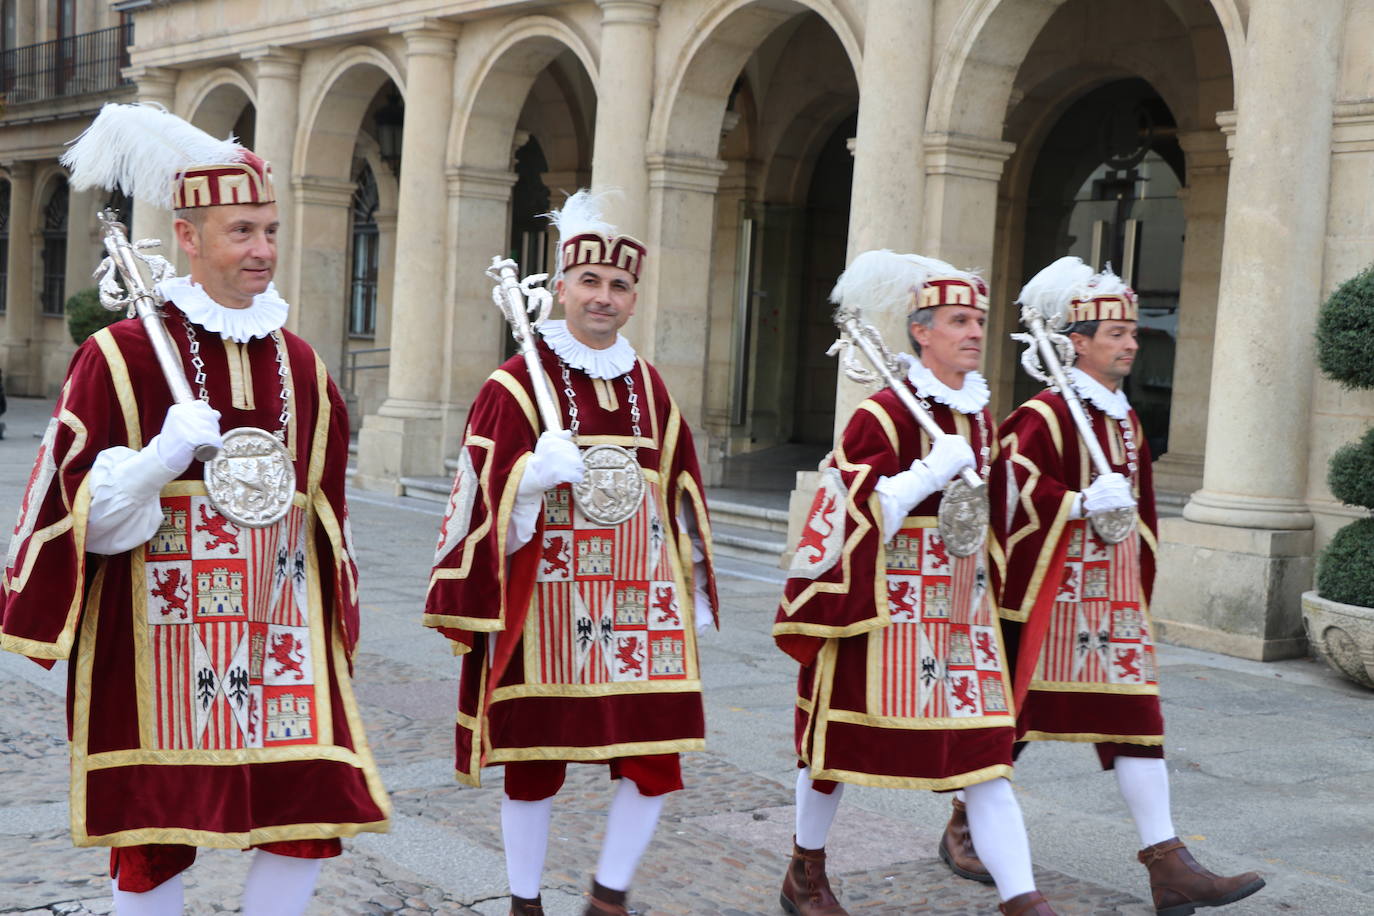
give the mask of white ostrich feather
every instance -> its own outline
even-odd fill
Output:
[[[1132,290],[1125,281],[1114,273],[1109,263],[1091,279],[1089,286],[1091,295],[1099,296],[1125,295]]]
[[[885,248],[860,253],[837,280],[829,299],[836,305],[852,304],[862,308],[866,313],[885,312],[904,314],[911,309],[913,291],[918,290],[932,277],[960,278],[973,281],[977,274],[956,268],[945,261],[913,254],[896,253]]]
[[[1070,256],[1060,258],[1041,270],[1024,285],[1016,302],[1037,311],[1051,327],[1059,327],[1066,321],[1070,304],[1074,299],[1100,294],[1092,285],[1094,278],[1093,269],[1079,258]]]
[[[562,208],[544,214],[558,231],[560,244],[573,237],[585,233],[591,232],[609,236],[617,234],[617,229],[603,218],[604,203],[616,192],[608,191],[595,194],[586,189],[581,189],[568,197]]]
[[[241,148],[233,138],[218,140],[159,106],[144,104],[108,104],[104,105],[92,124],[70,144],[60,161],[71,171],[70,183],[76,191],[96,187],[107,189],[118,188],[139,200],[163,209],[171,207],[174,181],[176,174],[190,166],[240,161]]]

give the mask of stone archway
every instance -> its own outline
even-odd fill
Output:
[[[217,138],[224,138],[232,133],[246,146],[252,147],[254,139],[252,135],[254,119],[252,113],[256,105],[254,88],[238,71],[230,68],[218,68],[204,75],[185,87],[186,103],[184,107],[186,120]]]
[[[641,321],[636,341],[654,357],[690,422],[704,425],[711,439],[706,462],[718,469],[723,456],[788,445],[797,430],[797,333],[818,281],[803,268],[808,247],[821,238],[809,231],[807,207],[818,163],[840,124],[857,110],[859,55],[854,23],[859,18],[846,4],[789,2],[732,2],[711,5],[694,23],[657,98],[650,127],[650,246],[659,264],[651,261],[644,293],[657,306]],[[816,387],[827,411],[833,408],[833,383]],[[847,224],[848,175],[846,171],[842,223]],[[842,228],[836,260],[842,269],[844,257]]]
[[[313,343],[332,373],[339,377],[350,342],[348,325],[350,205],[354,196],[359,157],[365,158],[369,144],[361,140],[369,129],[368,118],[391,94],[402,94],[400,74],[390,58],[374,48],[345,47],[330,61],[312,96],[301,106],[302,128],[298,133],[295,154],[296,174],[288,179],[295,184],[294,227],[288,246],[298,277],[293,305],[299,332]],[[379,185],[391,191],[391,214],[395,212],[395,177],[378,161]],[[394,245],[394,232],[388,233],[389,241]]]
[[[1152,3],[1110,2],[1086,5],[1080,0],[1037,0],[1013,3],[984,0],[967,5],[943,49],[932,85],[927,124],[928,191],[925,232],[932,250],[953,261],[990,268],[994,302],[985,367],[994,391],[994,410],[1005,414],[1014,405],[1015,353],[1006,336],[1018,324],[1012,301],[1033,265],[1023,264],[1026,200],[1038,153],[1056,123],[1080,97],[1114,80],[1144,78],[1167,104],[1186,162],[1184,201],[1188,224],[1183,258],[1174,389],[1188,392],[1192,407],[1173,411],[1169,424],[1170,457],[1160,465],[1163,484],[1182,489],[1199,483],[1210,363],[1210,333],[1219,275],[1221,225],[1224,218],[1227,165],[1224,133],[1217,123],[1235,103],[1234,53],[1244,46],[1244,21],[1231,0],[1156,0]],[[1170,465],[1183,473],[1169,481]]]
[[[597,76],[591,48],[571,25],[554,17],[530,16],[488,36],[482,44],[485,52],[459,80],[473,91],[456,101],[454,126],[449,142],[449,218],[455,241],[450,270],[442,398],[446,406],[446,441],[454,441],[465,419],[467,406],[487,375],[504,359],[508,337],[501,315],[491,306],[491,282],[484,274],[494,255],[521,257],[520,229],[512,223],[512,190],[516,182],[516,152],[534,140],[544,159],[544,173],[537,179],[555,207],[562,199],[560,191],[572,192],[589,181]],[[531,234],[537,225],[526,205],[517,216]]]

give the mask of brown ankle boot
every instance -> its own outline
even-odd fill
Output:
[[[978,857],[974,847],[968,825],[965,804],[956,797],[953,800],[951,816],[939,846],[939,856],[955,875],[985,884],[993,884],[993,878]]]
[[[594,878],[586,909],[582,916],[637,916],[640,911],[628,908],[626,903],[628,891],[616,891],[601,885]]]
[[[1005,916],[1056,916],[1055,912],[1050,906],[1045,897],[1038,890],[1025,893],[1012,898],[999,905],[999,912]]]
[[[512,894],[510,899],[511,903],[510,916],[544,916],[541,897],[529,898],[518,897]]]
[[[825,849],[809,850],[797,846],[794,839],[793,852],[785,876],[780,897],[780,904],[783,910],[793,916],[849,916],[848,912],[841,906],[831,889],[825,870]]]
[[[1138,854],[1138,860],[1148,868],[1154,904],[1158,916],[1188,916],[1200,907],[1216,907],[1232,903],[1249,896],[1265,886],[1265,882],[1257,873],[1251,872],[1229,877],[1218,876],[1199,865],[1178,837],[1144,848]]]

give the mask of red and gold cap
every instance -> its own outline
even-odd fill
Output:
[[[172,209],[194,208],[230,204],[264,204],[276,201],[271,165],[250,150],[240,147],[239,161],[191,166],[176,176],[172,193]]]
[[[963,270],[941,260],[924,256],[879,249],[860,253],[838,279],[829,300],[839,306],[857,306],[865,311],[910,314],[916,311],[942,306],[965,306],[987,311],[989,307],[989,287],[976,272]]]
[[[621,233],[603,218],[602,209],[607,193],[593,194],[584,188],[569,196],[562,208],[545,214],[559,231],[559,260],[556,280],[572,268],[589,264],[607,265],[625,270],[638,282],[647,256],[647,248],[641,241]]]
[[[956,275],[937,274],[927,277],[919,289],[914,292],[913,310],[949,305],[974,307],[986,312],[989,308],[989,291],[986,283],[980,276],[959,271]]]
[[[1094,277],[1094,282],[1100,278],[1114,280],[1119,289],[1112,291],[1096,292],[1092,294],[1072,299],[1069,306],[1068,319],[1070,323],[1086,321],[1116,320],[1139,321],[1138,297],[1134,290],[1108,271]]]

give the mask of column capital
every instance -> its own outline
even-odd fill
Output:
[[[602,24],[634,24],[652,26],[658,25],[661,0],[596,0],[602,11]]]
[[[291,185],[300,203],[339,207],[346,207],[350,205],[355,188],[355,183],[344,179],[307,175],[293,177]]]
[[[1238,120],[1238,112],[1233,109],[1218,112],[1215,119],[1218,126],[1225,138],[1226,150],[1228,157],[1234,158],[1235,148],[1235,139]]]
[[[447,188],[449,196],[481,199],[503,202],[509,201],[512,188],[518,177],[515,172],[507,170],[498,170],[467,166],[446,169]]]
[[[169,68],[142,66],[132,66],[123,69],[122,75],[136,84],[137,99],[159,102],[170,108],[175,96],[175,91],[180,74],[177,70]]]
[[[240,54],[243,60],[254,63],[257,78],[298,79],[304,55],[299,49],[268,45],[248,50]]]
[[[460,25],[448,21],[429,18],[421,18],[391,26],[389,30],[392,34],[400,35],[406,40],[406,57],[425,56],[453,57],[457,40],[461,30]]]
[[[1180,131],[1176,136],[1184,154],[1189,177],[1197,175],[1223,175],[1229,171],[1230,161],[1230,137],[1221,130],[1197,130],[1193,131]]]
[[[719,159],[677,154],[659,154],[646,157],[650,187],[656,189],[666,189],[714,194],[727,167],[727,163]]]
[[[944,132],[927,132],[924,136],[925,171],[927,175],[950,175],[999,182],[1005,163],[1016,149],[1015,144],[1001,140]]]
[[[21,181],[28,181],[32,179],[37,164],[30,160],[14,160],[12,161],[0,161],[0,168],[5,168],[6,178],[12,182]]]

